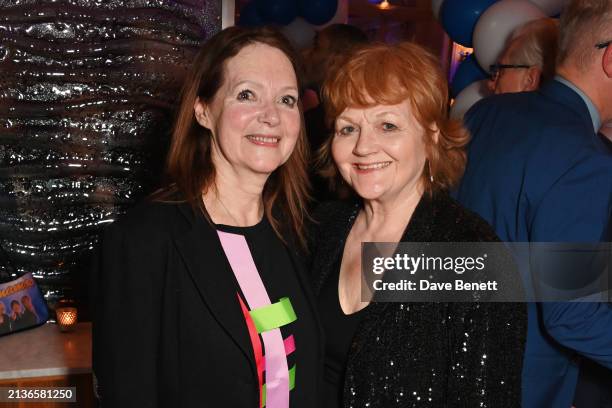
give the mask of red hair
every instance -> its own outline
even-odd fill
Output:
[[[414,116],[425,131],[425,146],[429,163],[423,171],[423,180],[426,192],[431,193],[438,189],[448,189],[458,181],[463,173],[466,161],[465,147],[469,139],[469,134],[460,121],[448,119],[448,85],[437,60],[433,55],[417,44],[405,42],[398,45],[378,44],[367,45],[349,55],[334,66],[323,84],[322,93],[329,128],[333,129],[334,120],[348,107],[364,108],[376,105],[389,105],[398,104],[406,100],[410,101]],[[330,134],[327,140],[320,149],[318,159],[322,174],[330,179],[332,188],[336,186],[339,175],[331,156],[331,145],[334,135]],[[431,175],[435,181],[429,180]]]

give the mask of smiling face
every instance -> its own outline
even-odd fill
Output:
[[[218,173],[227,171],[255,173],[268,175],[285,163],[290,156],[299,137],[301,126],[301,118],[298,106],[298,87],[295,73],[292,64],[281,50],[261,43],[256,43],[245,47],[235,56],[226,62],[223,84],[209,105],[197,100],[194,107],[197,121],[213,133],[212,155],[213,162]]]
[[[412,114],[410,104],[408,100],[396,105],[377,105],[366,108],[346,108],[335,121],[335,134],[331,146],[333,158],[343,179],[365,200],[377,200],[382,201],[396,198],[402,194],[422,193],[422,174],[426,162],[425,131]]]

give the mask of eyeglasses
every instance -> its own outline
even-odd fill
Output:
[[[489,70],[490,79],[494,81],[498,79],[501,70],[504,69],[527,69],[532,67],[530,65],[518,64],[492,64],[494,65],[490,65]]]
[[[602,42],[594,45],[598,49],[603,49],[608,47],[612,42],[612,40],[604,42]]]

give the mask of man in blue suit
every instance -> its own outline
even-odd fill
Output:
[[[610,241],[610,219],[612,204],[612,156],[597,133],[601,123],[612,120],[612,0],[571,0],[561,19],[557,77],[535,92],[497,95],[478,103],[466,114],[466,124],[472,134],[466,171],[457,193],[459,201],[481,215],[494,227],[502,240],[518,242],[591,242]],[[547,303],[529,304],[528,337],[523,369],[523,406],[527,408],[558,407],[571,408],[577,383],[580,361],[586,358],[612,370],[612,307],[606,303]]]

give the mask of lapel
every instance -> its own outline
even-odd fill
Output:
[[[187,232],[175,237],[175,244],[203,301],[219,323],[242,351],[250,364],[254,377],[257,377],[255,361],[247,327],[237,297],[238,288],[233,273],[224,253],[216,231],[207,221],[202,214],[196,214],[189,204],[179,204],[180,210],[190,223],[191,227]]]
[[[323,328],[319,317],[318,308],[316,302],[316,298],[313,291],[313,284],[305,267],[305,263],[306,256],[302,250],[298,250],[299,247],[296,242],[296,238],[289,228],[284,227],[281,231],[283,237],[286,237],[286,243],[282,243],[286,249],[288,254],[300,286],[303,292],[317,328],[318,340],[318,351],[321,364],[323,363],[325,345]],[[278,209],[273,209],[275,217],[279,220],[282,216]]]
[[[347,238],[361,207],[359,202],[349,203],[349,207],[337,216],[339,219],[333,222],[339,222],[340,228],[330,228],[331,234],[319,238],[326,240],[322,244],[322,252],[331,254],[326,258],[334,261],[324,263],[318,276],[314,277],[314,285],[315,295],[318,296],[323,286],[332,272],[333,268],[339,267],[337,261],[341,260]]]
[[[288,252],[297,277],[301,287],[304,293],[313,318],[317,327],[318,339],[318,346],[319,358],[323,359],[324,341],[324,335],[322,325],[319,318],[318,310],[316,306],[315,297],[312,289],[312,285],[307,275],[304,265],[303,257],[292,247],[287,247]]]
[[[544,85],[539,92],[543,95],[549,98],[573,111],[576,115],[580,117],[584,124],[589,129],[593,129],[593,126],[590,114],[587,106],[581,96],[568,86],[556,80],[551,80]],[[594,134],[596,132],[592,131],[590,132]]]

